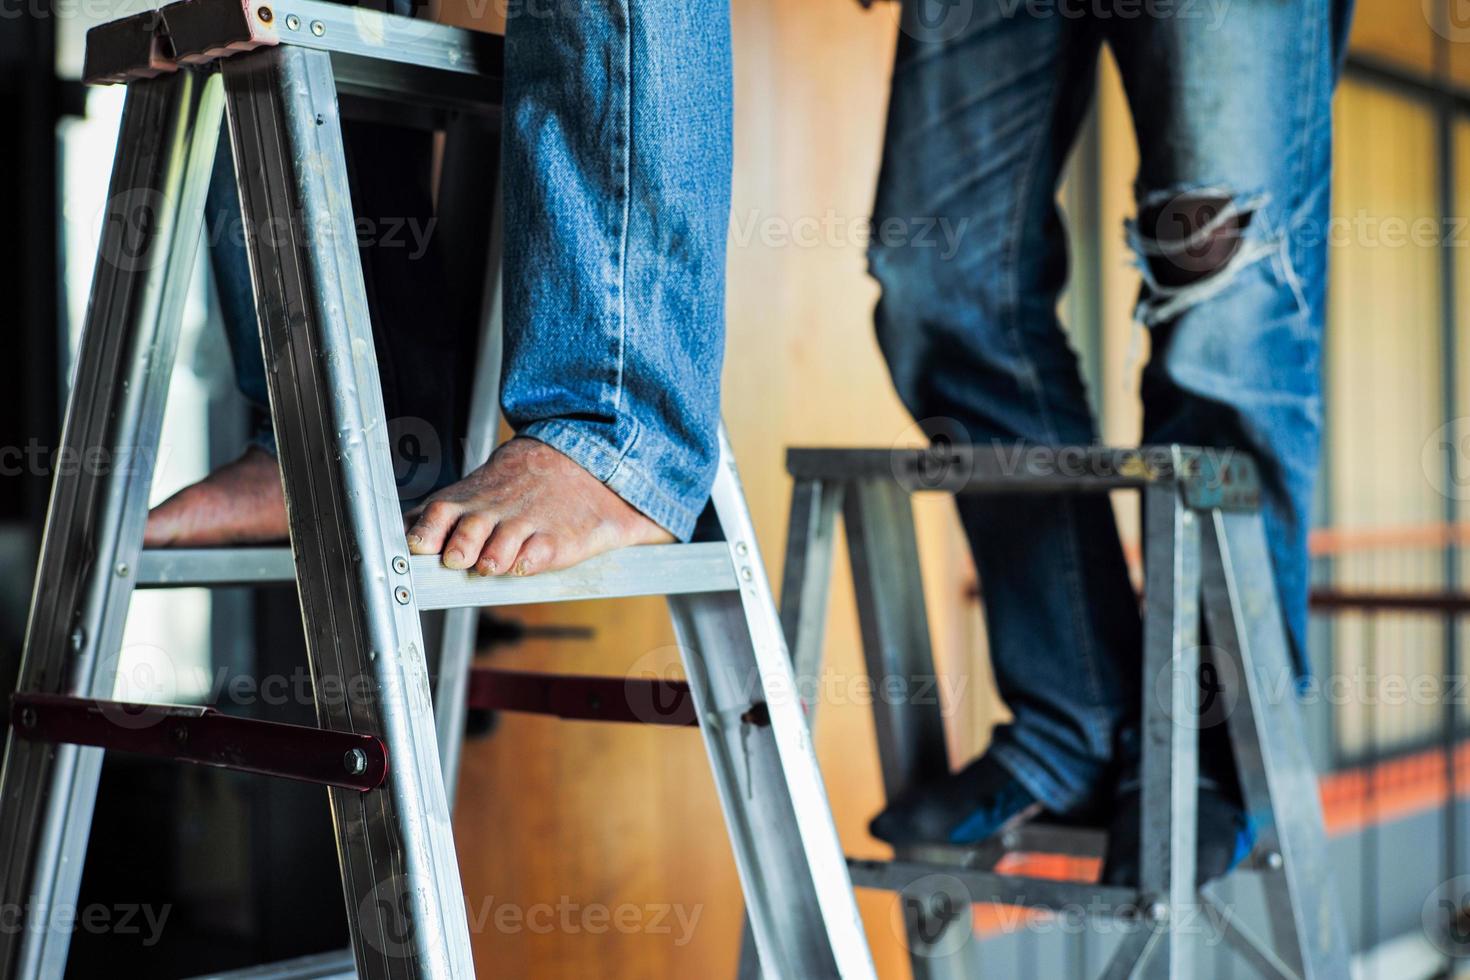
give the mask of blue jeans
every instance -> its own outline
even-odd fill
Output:
[[[901,398],[925,428],[977,442],[1092,443],[1098,436],[1076,360],[1055,314],[1068,263],[1056,198],[1059,175],[1092,96],[1100,45],[1109,44],[1121,71],[1139,142],[1138,217],[1127,229],[1145,279],[1136,314],[1152,333],[1152,352],[1142,380],[1145,441],[1246,449],[1261,465],[1275,578],[1300,666],[1306,619],[1306,538],[1320,443],[1320,385],[1331,145],[1331,102],[1350,11],[1341,0],[1246,0],[1224,4],[1101,4],[1076,0],[908,0],[895,68],[869,263],[883,291],[876,313],[877,334]],[[965,497],[958,504],[983,585],[992,663],[1014,721],[995,730],[990,752],[1039,800],[1056,811],[1078,806],[1102,784],[1111,760],[1135,753],[1141,692],[1139,615],[1109,501],[1092,496],[1064,499]]]
[[[511,5],[507,22],[505,107],[501,172],[504,197],[504,414],[516,433],[545,442],[573,459],[632,505],[680,538],[688,538],[707,499],[717,463],[721,368],[724,338],[724,273],[731,163],[731,67],[728,1],[569,0]],[[408,413],[447,448],[454,442],[452,425],[441,418],[457,392],[423,364],[437,365],[446,380],[465,362],[453,337],[432,336],[428,352],[417,349],[440,322],[432,247],[414,265],[369,243],[362,251],[389,418]],[[416,196],[397,186],[403,153],[389,153],[401,141],[344,125],[357,215],[412,216],[427,207],[427,155],[412,177],[425,189]],[[258,335],[242,249],[214,253],[241,388],[264,404]],[[237,212],[228,169],[211,188],[211,226]],[[368,132],[362,152],[353,153],[354,132]]]

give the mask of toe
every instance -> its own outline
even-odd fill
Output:
[[[461,516],[443,551],[443,564],[450,569],[468,569],[481,555],[487,540],[496,526],[494,519],[484,512],[475,512]]]
[[[535,528],[526,520],[512,519],[498,524],[483,551],[480,561],[492,567],[492,574],[502,574],[512,570],[526,540],[534,533]]]
[[[553,567],[556,559],[557,549],[554,537],[546,532],[536,532],[529,536],[523,544],[512,568],[513,572],[518,575],[530,575],[545,571]]]
[[[424,509],[408,532],[407,541],[411,554],[438,554],[442,549],[445,541],[463,511],[463,506],[446,501],[431,501]]]

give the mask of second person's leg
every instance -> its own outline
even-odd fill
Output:
[[[923,7],[938,0],[909,0],[895,70],[870,260],[883,290],[877,313],[878,335],[899,393],[920,424],[981,445],[1091,443],[1097,437],[1075,358],[1054,312],[1066,271],[1065,236],[1054,202],[1058,177],[1092,92],[1099,39],[1088,20],[1028,13],[1028,5],[978,4],[966,29],[951,38],[926,31]],[[1110,505],[1104,497],[989,496],[960,498],[959,509],[979,571],[995,677],[1014,720],[995,729],[987,754],[941,786],[927,786],[896,802],[874,822],[874,833],[894,843],[942,840],[972,844],[1038,807],[1064,812],[1086,802],[1103,785],[1119,734],[1137,714],[1140,623]],[[902,232],[936,223],[959,243],[951,255],[930,236],[909,238]]]
[[[1184,443],[1251,453],[1259,464],[1264,492],[1264,516],[1275,580],[1298,668],[1305,671],[1307,537],[1321,432],[1320,354],[1324,320],[1327,228],[1331,171],[1331,99],[1349,7],[1340,0],[1293,0],[1279,3],[1232,5],[1219,20],[1185,13],[1109,21],[1109,38],[1124,81],[1139,142],[1138,215],[1129,232],[1145,279],[1136,315],[1150,330],[1154,347],[1143,378],[1144,441]],[[1239,807],[1227,730],[1220,722],[1200,730],[1199,874],[1202,880],[1221,873],[1245,855],[1251,834]],[[1105,876],[1114,883],[1131,884],[1137,876],[1139,788],[1126,775],[1119,792]]]

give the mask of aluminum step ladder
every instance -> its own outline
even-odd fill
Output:
[[[972,942],[971,903],[992,903],[1061,912],[1080,910],[1112,919],[1123,936],[1103,974],[1106,979],[1195,977],[1194,949],[1181,934],[1209,922],[1260,975],[1281,980],[1342,980],[1349,976],[1347,935],[1333,889],[1317,782],[1297,703],[1269,698],[1292,674],[1259,505],[1257,471],[1247,455],[1173,446],[1120,449],[1063,446],[1036,454],[1015,446],[978,447],[937,444],[927,450],[792,449],[787,460],[794,481],[781,605],[783,623],[803,690],[817,690],[833,560],[834,529],[839,513],[844,520],[867,671],[876,683],[933,684],[935,675],[910,498],[912,492],[1078,494],[1137,488],[1143,494],[1146,526],[1143,682],[1141,880],[1137,889],[996,873],[997,864],[1010,853],[1102,857],[1107,834],[1097,829],[1031,822],[980,848],[938,847],[900,849],[892,861],[849,860],[855,886],[900,893],[914,977],[925,980],[988,976],[983,947]],[[1270,922],[1270,941],[1260,935],[1220,896],[1220,881],[1195,889],[1199,712],[1204,702],[1199,686],[1202,611],[1247,811],[1258,833],[1254,852],[1230,875],[1259,877]],[[950,769],[938,696],[873,698],[882,775],[888,798]],[[756,976],[756,952],[747,932],[741,975]]]
[[[61,977],[71,933],[45,912],[76,903],[104,748],[321,783],[328,788],[353,949],[242,972],[241,976],[465,979],[473,976],[469,930],[451,830],[450,800],[466,703],[527,707],[565,716],[699,724],[762,957],[772,978],[875,976],[729,444],[725,436],[711,503],[719,538],[608,553],[569,572],[485,579],[406,553],[339,128],[342,110],[407,112],[448,124],[499,122],[502,44],[492,36],[310,0],[189,0],[97,28],[88,36],[87,80],[128,84],[110,197],[118,212],[106,223],[64,428],[62,451],[110,463],[65,470],[53,487],[0,786],[0,900],[26,918],[0,935],[0,978]],[[201,239],[203,201],[223,117],[229,120],[290,522],[291,548],[142,551],[148,497],[187,286]],[[230,716],[205,708],[111,701],[129,600],[134,589],[294,581],[301,601],[319,729]],[[636,679],[585,679],[558,695],[553,677],[488,677],[469,670],[478,607],[666,594],[686,669],[685,710],[651,718]],[[490,276],[469,461],[487,456],[493,439],[498,366],[498,276]],[[433,698],[420,613],[447,609]],[[621,714],[602,703],[613,687],[624,695]]]

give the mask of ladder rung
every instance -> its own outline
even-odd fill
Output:
[[[21,737],[37,741],[82,745],[363,791],[377,788],[386,776],[388,761],[384,742],[374,736],[231,716],[203,706],[133,703],[61,695],[17,693],[12,699],[11,728]]]
[[[524,577],[510,575],[488,576],[445,568],[438,556],[411,556],[410,561],[411,580],[420,610],[509,605],[653,595],[693,594],[737,590],[738,584],[726,544],[719,541],[690,544],[650,545],[622,549],[596,557],[573,568]],[[199,549],[148,549],[141,553],[135,585],[140,588],[222,587],[294,582],[294,559],[289,547],[251,547]]]
[[[910,492],[939,491],[954,493],[1029,493],[1096,492],[1138,488],[1157,483],[1178,483],[1193,507],[1254,510],[1259,506],[1259,483],[1253,459],[1243,451],[1165,445],[1124,448],[1085,445],[1051,446],[1020,444],[971,445],[937,443],[929,448],[793,448],[787,452],[787,471],[798,480],[845,481],[867,479],[894,479]]]
[[[471,708],[550,715],[567,720],[622,722],[676,726],[698,726],[688,682],[664,679],[558,675],[478,668],[471,671],[468,702]]]
[[[1098,827],[1030,821],[982,845],[965,847],[949,845],[926,845],[922,847],[921,858],[941,863],[987,870],[1011,853],[1055,855],[1077,858],[1100,859],[1106,855],[1107,832]]]
[[[265,547],[174,549],[146,549],[140,554],[135,585],[140,588],[222,587],[295,582],[294,560],[290,547]]]
[[[1086,910],[1090,915],[1127,918],[1142,914],[1146,906],[1140,893],[1135,889],[1091,883],[1000,874],[945,864],[910,861],[877,861],[848,858],[848,865],[854,887],[918,894],[942,888],[946,879],[959,882],[969,903],[989,903],[1047,910]]]
[[[311,955],[285,961],[196,977],[192,980],[354,980],[357,976],[353,954],[349,949]]]
[[[1107,832],[1101,828],[1030,822],[1016,829],[1013,837],[1007,835],[1005,842],[1009,852],[1056,855],[1084,858],[1103,858],[1106,852]]]
[[[522,577],[511,575],[487,576],[444,568],[439,556],[415,556],[410,564],[416,603],[420,610],[527,604],[654,595],[673,595],[736,591],[739,587],[727,544],[721,541],[689,544],[647,545],[620,549],[593,558],[572,568]]]

